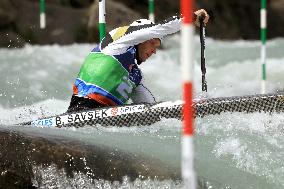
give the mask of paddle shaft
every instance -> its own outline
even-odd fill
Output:
[[[200,36],[201,52],[201,64],[202,80],[202,91],[206,91],[207,93],[207,82],[205,77],[206,73],[205,58],[205,28],[203,20],[204,20],[204,16],[200,16],[199,18],[200,26]]]

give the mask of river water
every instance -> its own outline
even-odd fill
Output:
[[[51,45],[44,46],[28,45],[20,49],[0,49],[0,68],[1,72],[0,89],[0,126],[6,129],[60,136],[75,140],[79,139],[89,144],[106,145],[124,152],[155,159],[176,170],[180,170],[181,129],[182,123],[177,120],[163,120],[150,126],[136,127],[107,127],[63,128],[33,128],[29,126],[23,127],[15,126],[15,124],[44,116],[48,116],[63,113],[67,109],[72,92],[72,84],[85,57],[96,44],[75,44],[67,46]],[[249,188],[284,188],[284,119],[283,114],[274,114],[254,113],[250,114],[236,113],[224,113],[224,114],[195,119],[195,169],[198,179],[205,188],[234,188],[238,189]],[[260,89],[261,68],[260,63],[260,42],[239,40],[233,41],[225,41],[206,39],[206,56],[208,91],[207,95],[201,92],[200,50],[199,39],[196,35],[195,46],[196,51],[194,81],[195,96],[217,97],[247,95],[259,93]],[[181,89],[182,83],[180,61],[180,35],[173,35],[163,41],[163,49],[160,50],[141,66],[144,74],[145,82],[158,101],[177,100],[181,99]],[[92,181],[84,175],[80,175],[71,182],[69,178],[55,177],[51,177],[61,172],[55,167],[40,171],[46,180],[40,188],[51,187],[63,188],[83,186],[88,188],[181,188],[182,184],[174,179],[161,181],[153,180],[145,180],[138,178],[134,181],[129,181],[126,174],[123,183],[112,183],[106,180]],[[268,41],[267,48],[267,92],[284,91],[284,56],[283,52],[284,44],[284,39],[279,38]]]

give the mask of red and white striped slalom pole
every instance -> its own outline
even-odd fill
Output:
[[[193,91],[193,84],[194,62],[194,40],[193,11],[193,7],[194,3],[193,0],[181,0],[181,11],[183,19],[181,30],[181,59],[183,83],[184,106],[183,111],[183,118],[184,116],[183,125],[182,150],[182,174],[184,186],[187,189],[196,189],[196,180],[194,170],[194,162],[193,133],[193,125],[194,123],[192,101]]]

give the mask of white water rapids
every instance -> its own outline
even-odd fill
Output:
[[[103,144],[130,153],[157,159],[175,169],[180,169],[180,154],[181,122],[177,120],[163,120],[150,126],[138,127],[104,127],[66,128],[62,129],[54,128],[43,128],[21,127],[14,126],[15,123],[27,121],[35,118],[63,113],[68,106],[72,91],[72,84],[85,57],[95,45],[91,44],[76,44],[68,46],[32,46],[28,45],[21,49],[0,49],[0,68],[1,72],[0,89],[0,126],[26,132],[46,133],[50,135],[62,136],[92,144]],[[280,189],[284,187],[284,119],[283,114],[273,114],[255,113],[251,114],[235,113],[226,113],[216,116],[208,116],[204,118],[197,118],[195,122],[195,170],[199,180],[201,180],[205,188],[259,188],[263,189],[270,188]],[[261,66],[260,61],[260,41],[223,41],[207,39],[206,44],[206,55],[208,91],[208,97],[236,96],[260,93]],[[180,35],[174,35],[164,41],[163,48],[141,66],[148,87],[156,97],[157,101],[177,100],[181,99],[181,88],[182,84],[180,62]],[[77,174],[73,180],[66,178],[52,177],[62,171],[52,167],[45,170],[34,168],[36,173],[44,175],[46,185],[40,187],[57,187],[61,188],[86,186],[85,187],[93,188],[95,184],[97,188],[182,188],[182,184],[173,180],[158,181],[152,180],[138,180],[131,182],[125,177],[123,183],[111,183],[104,180],[92,182],[84,175]],[[284,89],[284,56],[283,51],[284,39],[276,39],[268,41],[267,52],[267,92],[271,93]],[[201,91],[200,50],[199,38],[195,37],[195,43],[196,55],[194,80],[195,96],[204,96]]]

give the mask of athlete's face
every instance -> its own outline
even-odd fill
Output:
[[[138,47],[138,53],[140,61],[143,62],[147,60],[151,55],[156,53],[157,48],[160,47],[161,44],[159,39],[155,38],[154,39],[148,40],[144,42],[139,44]]]

